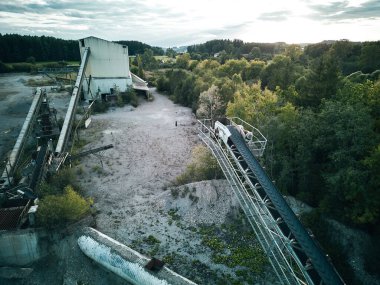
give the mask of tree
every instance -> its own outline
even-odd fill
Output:
[[[256,47],[253,47],[249,54],[249,57],[252,59],[259,59],[261,56],[261,49],[259,47],[255,46]]]
[[[137,76],[143,79],[144,79],[144,75],[143,66],[142,59],[140,55],[138,55],[137,58],[138,71]]]
[[[216,85],[212,85],[208,90],[201,93],[199,97],[199,102],[198,104],[199,106],[196,113],[198,118],[208,118],[213,120],[214,118],[218,118],[224,115],[224,110],[222,101],[219,94],[219,89]]]
[[[262,72],[261,76],[263,87],[268,87],[271,91],[275,90],[278,85],[282,89],[288,88],[291,84],[297,77],[296,69],[294,62],[292,62],[290,57],[282,55],[276,55],[272,62],[267,65]]]
[[[150,49],[146,49],[142,55],[140,55],[141,61],[142,61],[142,65],[145,70],[150,70],[155,69],[158,67],[158,63],[154,56],[153,51]]]
[[[364,73],[369,73],[375,71],[376,69],[380,69],[380,41],[376,41],[378,42],[367,42],[363,44],[362,51],[360,59],[361,69]]]
[[[187,53],[183,53],[185,54],[179,55],[177,56],[176,60],[176,64],[178,68],[187,69],[189,65],[190,59],[190,55]]]
[[[175,58],[177,54],[177,53],[174,49],[170,48],[168,48],[165,53],[166,55],[167,56],[171,58]]]
[[[326,210],[335,213],[339,213],[344,220],[356,223],[373,223],[378,217],[376,210],[373,206],[377,205],[373,200],[376,196],[372,195],[367,182],[368,176],[367,171],[361,162],[369,151],[369,147],[374,145],[376,136],[373,131],[374,121],[371,117],[368,107],[360,103],[354,105],[339,101],[327,100],[323,102],[321,111],[319,116],[318,136],[314,143],[316,150],[322,156],[318,159],[323,162],[325,166],[322,174],[326,183],[328,193],[324,195],[323,205]],[[367,215],[370,211],[374,215]]]
[[[28,63],[35,64],[36,60],[35,57],[31,56],[27,58],[26,61]]]
[[[242,73],[242,77],[244,81],[253,80],[258,80],[263,69],[265,65],[265,63],[264,61],[252,60],[254,61],[250,61],[248,65],[245,68]]]
[[[299,60],[302,54],[302,50],[300,45],[292,44],[290,45],[288,45],[285,50],[285,55],[289,57],[293,62],[295,62]]]
[[[277,95],[273,92],[266,89],[262,92],[260,84],[253,84],[251,85],[245,85],[241,86],[235,94],[232,102],[228,103],[227,108],[227,115],[231,117],[239,117],[244,120],[261,129],[265,128],[267,126],[268,122],[274,114],[276,110],[278,99]]]
[[[248,67],[248,63],[246,59],[237,60],[231,59],[233,60],[227,60],[226,63],[220,66],[218,72],[220,77],[225,76],[232,78],[233,75],[236,74],[241,74],[245,68],[246,69]]]
[[[297,90],[300,96],[300,105],[307,107],[318,107],[323,99],[328,99],[335,95],[337,91],[339,83],[339,72],[337,64],[334,58],[328,55],[327,56],[323,56],[315,60],[310,71],[309,71],[305,77],[305,81],[302,85],[298,84],[298,85],[305,89],[299,89]]]

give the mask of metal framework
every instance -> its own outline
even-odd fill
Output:
[[[322,280],[319,273],[315,269],[313,261],[305,252],[298,241],[288,227],[283,218],[278,214],[275,206],[264,190],[265,187],[257,176],[247,164],[242,155],[234,144],[227,145],[221,140],[216,137],[213,128],[213,122],[209,120],[198,121],[199,136],[202,140],[210,149],[217,160],[222,170],[238,200],[263,249],[266,253],[275,273],[282,284],[344,284],[341,279],[330,276]],[[245,124],[244,127],[251,127],[250,130],[257,131],[251,140],[244,142],[250,147],[254,148],[252,152],[258,156],[262,155],[266,145],[266,139],[259,131],[240,119],[236,118],[231,118],[228,124],[234,127]],[[331,275],[328,270],[321,275]],[[326,269],[322,266],[322,271]]]

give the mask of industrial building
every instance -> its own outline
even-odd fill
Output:
[[[147,82],[138,77],[130,72],[128,47],[127,46],[94,37],[89,37],[79,40],[79,45],[82,61],[87,47],[91,51],[88,57],[88,61],[84,72],[86,79],[83,83],[83,98],[87,101],[101,98],[105,100],[108,95],[113,95],[116,91],[125,92],[128,88],[132,88],[138,90],[148,91]]]

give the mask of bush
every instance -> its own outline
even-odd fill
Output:
[[[90,207],[93,203],[92,199],[85,199],[78,194],[71,186],[66,186],[63,195],[49,195],[41,199],[37,213],[37,219],[39,224],[46,227],[50,228],[56,226],[66,224],[66,223],[76,221],[83,217],[87,213],[89,212]]]
[[[122,99],[125,104],[129,104],[133,106],[133,107],[137,107],[138,105],[138,99],[135,90],[131,88],[130,88],[125,92],[121,92],[120,95]]]
[[[201,145],[194,148],[192,155],[192,160],[185,170],[185,172],[180,175],[176,178],[175,185],[181,185],[193,182],[222,178],[223,174],[216,160],[208,149]]]
[[[0,73],[4,73],[11,72],[13,71],[13,67],[9,64],[6,64],[1,61],[0,62]]]
[[[14,63],[12,64],[13,70],[13,72],[30,72],[32,70],[33,66],[33,64],[29,63]]]
[[[92,108],[93,112],[96,113],[103,113],[107,112],[109,108],[109,104],[107,102],[103,102],[100,100],[96,100],[93,105]]]
[[[61,194],[65,191],[64,190],[68,185],[72,185],[72,186],[76,191],[81,192],[81,189],[79,185],[76,181],[76,179],[74,171],[72,168],[64,168],[54,175],[47,177],[46,181],[39,185],[37,192],[39,196],[40,197],[44,197],[50,195],[56,195]]]

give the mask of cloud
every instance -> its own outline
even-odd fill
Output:
[[[258,20],[267,21],[274,21],[278,22],[287,20],[288,18],[292,13],[291,11],[285,10],[281,10],[283,11],[278,11],[265,13],[261,14],[258,18]]]
[[[329,23],[329,31],[333,32],[332,27],[334,26],[334,35],[339,38],[342,33],[349,30],[353,37],[344,36],[351,39],[378,39],[378,32],[380,28],[380,0],[328,0],[334,2],[327,5],[320,5],[321,0],[291,0],[287,1],[269,0],[267,2],[257,1],[235,0],[233,4],[226,0],[211,1],[197,0],[188,1],[168,0],[14,0],[0,0],[0,33],[14,33],[40,35],[48,34],[67,39],[79,39],[90,35],[110,40],[136,40],[157,46],[168,46],[192,44],[219,38],[241,39],[245,41],[272,41],[285,40],[304,42],[306,38],[315,38],[319,33],[325,35],[325,23]],[[346,19],[364,19],[360,21],[343,21]],[[354,33],[352,25],[353,22],[357,25]],[[366,21],[373,18],[379,19],[375,20]],[[296,34],[291,31],[297,30]],[[335,21],[338,25],[333,25]],[[310,33],[311,28],[314,32]]]
[[[363,3],[357,6],[351,6],[349,1],[345,0],[346,1],[341,1],[333,2],[329,4],[325,5],[312,5],[308,6],[313,10],[312,16],[313,19],[320,20],[339,21],[359,19],[380,19],[380,1],[376,0],[371,0]]]

